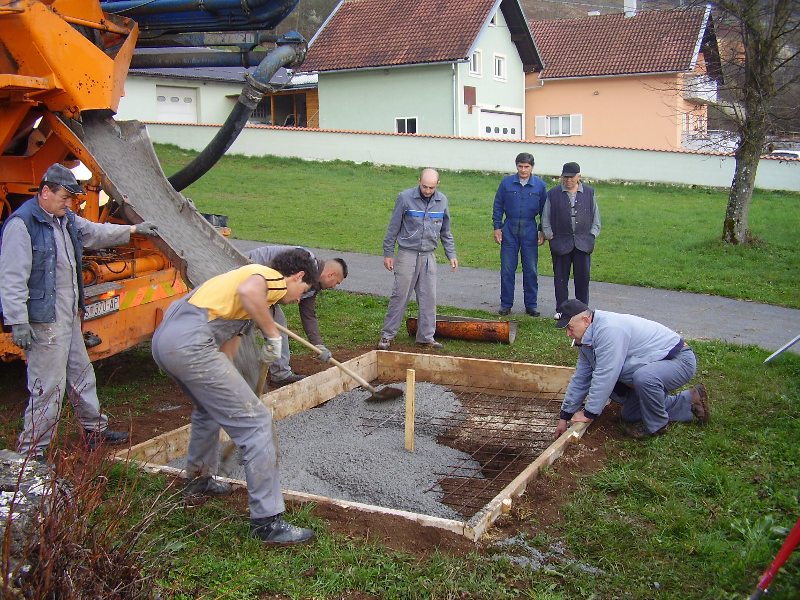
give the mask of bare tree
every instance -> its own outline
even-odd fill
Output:
[[[730,113],[733,118],[738,138],[735,154],[735,170],[726,211],[722,235],[723,241],[732,244],[747,244],[750,240],[748,218],[759,160],[765,149],[769,135],[779,128],[780,98],[800,82],[798,35],[800,24],[800,9],[797,0],[715,0],[710,2],[719,33],[721,28],[727,28],[727,39],[736,41],[723,61],[728,72],[726,76],[730,102]]]

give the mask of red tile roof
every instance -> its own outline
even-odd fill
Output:
[[[386,0],[344,0],[312,41],[305,61],[299,71],[329,71],[375,67],[459,61],[467,59],[470,50],[495,4],[495,0],[420,0],[408,1]],[[520,10],[520,23],[525,27]]]
[[[704,31],[705,15],[704,10],[641,11],[628,19],[621,13],[573,19],[530,22],[530,27],[545,66],[542,79],[689,71],[692,67],[692,60],[699,40]]]

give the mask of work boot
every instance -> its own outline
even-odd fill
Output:
[[[290,524],[283,519],[282,513],[275,516],[250,520],[250,531],[252,535],[260,540],[267,545],[274,546],[287,546],[301,544],[309,542],[314,538],[315,534],[311,529],[303,528]]]
[[[295,373],[290,373],[287,377],[277,380],[271,378],[271,384],[275,387],[280,387],[298,382],[306,377]]]
[[[204,477],[197,477],[187,482],[182,491],[184,498],[188,500],[195,500],[204,496],[210,497],[227,495],[232,492],[232,487],[229,483],[217,480],[209,475]]]
[[[444,345],[437,341],[434,340],[429,342],[416,342],[416,345],[419,346],[428,348],[436,350],[440,350],[444,349]]]
[[[656,431],[652,433],[648,432],[641,422],[634,423],[624,423],[624,432],[626,436],[638,440],[643,440],[648,438],[662,435],[667,431],[669,423]]]
[[[387,338],[382,337],[377,345],[377,349],[382,350],[387,350],[389,349],[391,344],[391,340]]]
[[[498,315],[502,316],[506,316],[510,314],[511,312],[511,308],[502,308],[498,311]]]
[[[85,430],[87,444],[90,450],[94,450],[103,445],[103,444],[114,445],[125,444],[129,438],[128,432],[114,431],[107,429],[101,432]]]
[[[526,308],[526,312],[528,316],[534,317],[538,317],[540,316],[540,312],[533,308]]]
[[[691,411],[699,423],[704,425],[708,423],[710,416],[710,412],[708,402],[708,397],[706,389],[703,384],[698,384],[689,390],[691,401]]]

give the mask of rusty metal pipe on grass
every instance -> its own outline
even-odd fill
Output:
[[[436,324],[435,335],[439,337],[475,341],[485,341],[512,344],[515,339],[518,325],[515,321],[499,320],[491,320],[459,316],[436,315]],[[409,335],[413,337],[417,331],[418,323],[416,318],[410,316],[406,321],[406,327]]]

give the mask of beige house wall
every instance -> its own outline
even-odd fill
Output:
[[[688,123],[693,131],[699,125],[705,133],[706,106],[684,100],[681,85],[683,75],[675,74],[669,75],[583,78],[540,81],[536,72],[526,75],[526,132],[528,139],[543,142],[561,141],[570,144],[591,145],[660,150],[676,150],[681,148],[682,135]],[[535,124],[537,115],[581,115],[581,131],[579,135],[551,136],[537,135]],[[693,115],[688,121],[683,116],[687,114]]]

